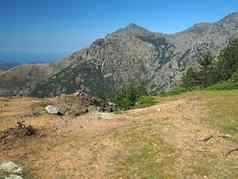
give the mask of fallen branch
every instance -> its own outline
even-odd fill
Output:
[[[202,139],[198,141],[206,142],[215,137],[212,135],[209,136],[203,139]]]
[[[231,154],[236,151],[238,151],[238,147],[234,148],[230,150],[226,153],[226,157],[227,156]]]
[[[225,139],[230,138],[232,138],[232,135],[228,134],[224,134],[222,135],[217,136],[223,138]]]

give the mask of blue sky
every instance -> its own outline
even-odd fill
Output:
[[[168,33],[178,32],[193,25],[195,23],[207,21],[212,22],[216,21],[232,12],[238,11],[238,0],[113,0],[29,0],[0,0],[0,58],[5,55],[14,54],[20,58],[20,54],[48,54],[50,58],[70,53],[81,48],[86,47],[95,39],[102,37],[111,32],[132,22],[145,27],[153,31]]]

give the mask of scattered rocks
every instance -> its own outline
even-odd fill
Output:
[[[78,116],[86,113],[95,111],[104,112],[112,112],[116,110],[116,106],[115,104],[102,99],[90,96],[85,90],[81,90],[77,92],[70,95],[63,94],[63,95],[57,97],[51,101],[51,105],[49,105],[44,109],[50,114],[59,115],[65,115]]]
[[[106,103],[100,104],[102,105],[98,107],[98,111],[101,112],[112,112],[116,110],[116,105],[114,103],[108,102],[104,102]]]
[[[0,179],[23,179],[23,168],[11,161],[0,161]]]
[[[86,95],[82,95],[81,93],[78,95],[75,94],[71,95],[62,95],[56,98],[55,103],[59,110],[58,109],[58,114],[69,115],[75,116],[79,116],[80,115],[88,112],[89,104],[90,104],[89,97]]]
[[[62,94],[62,95],[52,99],[45,108],[45,110],[48,114],[59,115],[63,115],[78,116],[86,113],[95,111],[104,112],[112,112],[116,110],[116,106],[115,104],[99,98],[93,97],[88,94],[86,90],[80,90],[70,95]]]

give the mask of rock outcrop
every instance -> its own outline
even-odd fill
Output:
[[[0,161],[0,179],[23,179],[23,168],[15,164],[14,162],[10,161]]]

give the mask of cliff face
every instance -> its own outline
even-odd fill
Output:
[[[52,66],[53,71],[46,80],[40,81],[32,91],[36,95],[56,95],[62,92],[71,92],[83,87],[89,88],[91,92],[96,94],[104,92],[112,94],[127,84],[143,84],[149,92],[157,93],[163,90],[167,90],[175,86],[180,80],[183,73],[188,67],[197,65],[197,60],[199,56],[210,51],[213,55],[217,55],[228,43],[231,40],[238,37],[238,13],[234,13],[215,23],[200,23],[182,32],[174,34],[164,34],[151,32],[134,24],[129,24],[128,26],[106,36],[105,38],[96,40],[90,47],[79,51]]]

